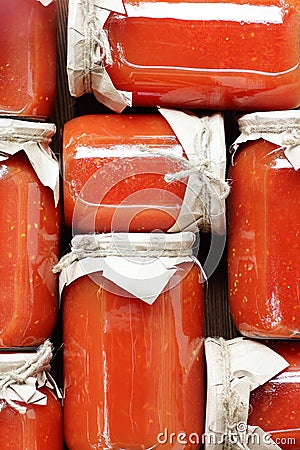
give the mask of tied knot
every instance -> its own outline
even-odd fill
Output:
[[[14,383],[21,384],[23,384],[26,380],[28,377],[26,373],[22,373],[20,374],[15,370],[13,371],[11,371],[9,376],[11,381]]]
[[[93,235],[81,235],[79,236],[75,236],[72,241],[72,245],[75,250],[78,251],[82,250],[89,251],[94,251],[98,250],[100,246],[98,241],[97,241]]]
[[[166,173],[163,180],[168,183],[181,180],[187,180],[184,200],[182,210],[185,217],[184,228],[188,220],[190,220],[190,225],[197,223],[203,231],[211,229],[215,217],[220,217],[224,212],[224,206],[222,202],[228,197],[230,190],[228,183],[222,178],[223,168],[222,170],[223,162],[217,163],[211,156],[214,152],[214,139],[211,139],[210,128],[209,122],[202,121],[199,131],[195,135],[189,147],[184,147],[188,160],[182,155],[177,155],[168,151],[143,145],[139,147],[141,151],[154,156],[160,156],[178,163],[179,171],[172,173]]]
[[[210,152],[210,128],[204,125],[201,130],[195,135],[193,142],[193,149],[192,153],[194,157],[192,161],[184,160],[184,163],[187,167],[187,169],[171,174],[166,174],[165,179],[166,182],[170,182],[188,177],[193,174],[198,175],[204,185],[204,188],[209,192],[212,197],[216,197],[220,200],[224,200],[229,196],[230,188],[227,182],[217,175],[213,168],[214,162],[210,160],[208,156]]]
[[[50,363],[52,356],[52,343],[48,340],[41,346],[40,346],[36,354],[30,361],[26,361],[19,367],[15,369],[0,371],[0,391],[2,396],[9,406],[18,412],[22,414],[26,414],[26,407],[21,406],[13,401],[10,397],[9,389],[12,385],[17,384],[21,385],[26,383],[27,379],[35,376],[49,371],[50,367]]]
[[[212,162],[205,158],[194,162],[194,163],[187,160],[184,161],[184,164],[189,167],[184,170],[180,171],[176,173],[170,173],[166,174],[164,178],[166,182],[170,183],[171,182],[186,178],[193,174],[198,174],[201,176],[205,176],[210,179],[214,179],[214,175],[210,168]]]
[[[207,158],[205,158],[201,160],[197,163],[195,167],[200,174],[204,174],[209,171],[211,163]]]
[[[105,245],[105,243],[101,242],[101,236],[99,235],[97,240],[94,235],[80,235],[74,237],[72,241],[72,247],[70,252],[63,256],[60,260],[52,269],[52,273],[60,273],[75,262],[83,259],[89,257],[97,257],[105,255],[115,254],[116,250],[114,251],[109,245]]]
[[[209,135],[210,131],[207,127],[203,126],[201,130],[197,132],[194,138],[192,148],[191,154],[193,155],[193,160],[184,160],[187,167],[187,169],[171,174],[166,174],[165,181],[170,182],[188,177],[194,173],[204,176],[210,175],[210,178],[212,178],[213,174],[211,170],[211,162],[208,158],[209,150]]]
[[[206,141],[205,148],[199,146],[199,133],[195,136],[194,144],[196,147],[196,151],[192,152],[197,156],[191,161],[182,156],[178,156],[159,149],[153,149],[144,145],[139,146],[140,151],[158,156],[165,157],[178,162],[186,168],[175,173],[168,173],[164,176],[164,180],[168,183],[181,180],[188,177],[193,174],[197,174],[212,197],[216,197],[220,200],[224,200],[228,197],[230,190],[228,183],[216,174],[212,169],[214,162],[207,157],[208,151],[208,139],[207,137],[208,133],[205,128],[205,132],[200,133],[200,136],[205,137]],[[205,156],[203,157],[203,152]]]

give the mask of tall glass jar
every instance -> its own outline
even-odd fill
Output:
[[[21,116],[40,118],[47,118],[50,114],[54,105],[56,85],[56,2],[52,0],[12,0],[0,2],[0,26],[1,30],[0,43],[0,77],[1,81],[0,92],[0,115]]]
[[[53,380],[49,376],[49,367],[51,356],[51,344],[47,340],[35,353],[0,353],[0,380],[1,384],[0,405],[0,438],[2,447],[11,450],[31,449],[38,450],[62,450],[63,446],[62,415],[62,408],[56,392],[56,386]]]
[[[74,236],[72,253],[63,258],[55,270],[61,270],[61,289],[65,285],[62,298],[63,318],[65,393],[64,409],[65,439],[70,450],[84,450],[116,447],[125,449],[140,448],[148,449],[162,445],[167,449],[178,448],[178,440],[181,436],[181,448],[198,448],[204,425],[204,410],[203,337],[204,333],[203,288],[202,274],[192,253],[195,237],[192,233],[165,235],[160,233],[142,234],[115,233],[111,235],[98,235]],[[185,433],[186,444],[182,444],[181,431]],[[187,440],[190,433],[194,433],[194,441]],[[199,439],[195,443],[195,433]]]
[[[236,142],[236,147],[240,146],[229,172],[229,177],[232,181],[232,189],[229,200],[228,280],[230,307],[235,324],[240,332],[248,337],[269,338],[300,338],[300,198],[299,194],[300,186],[299,158],[300,140],[299,136],[300,124],[300,111],[286,111],[281,112],[253,114],[242,117],[239,121],[242,134]]]
[[[118,96],[111,89],[110,80],[119,93],[130,93],[135,106],[160,106],[208,109],[269,110],[294,108],[300,104],[299,28],[299,5],[297,1],[257,0],[212,1],[204,0],[169,0],[165,1],[137,0],[114,1],[100,9],[96,1],[83,3],[77,0],[72,0],[70,4],[69,39],[69,80],[72,94],[77,96],[85,92],[94,92],[99,100],[114,108],[113,100]],[[110,88],[112,94],[108,101],[106,95]],[[112,9],[110,15],[104,8]]]
[[[60,210],[57,204],[59,168],[50,151],[49,144],[55,131],[55,126],[51,124],[44,124],[6,119],[0,119],[0,197],[3,204],[0,210],[0,319],[0,347],[36,346],[51,335],[56,322],[58,302],[57,280],[51,269],[57,261],[59,252]]]

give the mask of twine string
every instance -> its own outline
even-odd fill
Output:
[[[6,135],[0,135],[0,142],[5,142],[18,143],[22,144],[24,143],[31,142],[49,145],[52,141],[52,138],[46,136],[28,133],[29,134],[23,133],[18,133],[15,129],[11,132],[8,131]]]
[[[194,149],[198,160],[193,162],[181,157],[183,156],[172,155],[166,152],[156,149],[152,149],[144,145],[140,147],[141,151],[150,153],[156,156],[163,156],[179,162],[187,168],[174,173],[167,173],[164,178],[166,182],[171,183],[171,182],[186,178],[193,174],[198,174],[206,189],[210,192],[212,196],[216,196],[219,200],[223,200],[227,198],[230,192],[230,188],[227,182],[215,174],[211,168],[213,163],[208,158],[202,156],[208,154],[210,145],[209,130],[206,126],[202,128],[201,132],[197,133],[194,140]],[[204,193],[200,193],[201,197]],[[214,185],[216,189],[213,188]]]
[[[8,389],[14,384],[24,384],[29,377],[32,377],[43,372],[46,372],[50,370],[50,363],[52,356],[52,345],[48,339],[42,346],[40,346],[36,354],[32,360],[24,362],[24,364],[18,368],[8,371],[0,372],[0,391],[2,396],[9,406],[21,414],[26,414],[26,407],[22,406],[11,400]]]
[[[151,242],[142,242],[136,243],[128,241],[118,241],[113,239],[113,235],[111,235],[111,239],[108,241],[106,236],[104,236],[104,242],[100,235],[84,235],[80,236],[76,236],[72,242],[72,247],[70,252],[62,257],[58,263],[53,267],[52,271],[58,274],[75,262],[87,258],[103,258],[108,256],[131,257],[149,257],[153,258],[162,257],[179,257],[192,256],[193,252],[192,246],[174,246],[174,248],[166,247],[164,240],[160,243],[155,242],[152,247]]]
[[[271,133],[278,134],[288,132],[293,134],[300,139],[300,126],[294,123],[289,122],[283,123],[273,122],[275,123],[269,123],[257,122],[256,124],[250,125],[246,123],[240,123],[240,131],[246,134],[265,133]]]
[[[219,340],[222,365],[223,385],[223,403],[224,425],[224,433],[223,450],[229,450],[233,448],[244,450],[250,450],[250,449],[245,441],[243,434],[246,430],[242,430],[239,428],[240,420],[239,420],[241,411],[243,410],[243,406],[240,400],[240,398],[237,392],[233,390],[231,385],[232,375],[230,359],[230,353],[228,345],[225,339],[221,338]]]
[[[211,205],[218,203],[219,211],[223,210],[222,201],[228,197],[230,190],[228,183],[213,171],[213,161],[209,160],[210,148],[210,131],[209,127],[203,126],[200,132],[196,134],[193,144],[193,151],[194,159],[190,160],[178,155],[170,154],[170,152],[144,145],[139,146],[140,151],[151,155],[164,157],[180,163],[180,165],[185,168],[174,173],[168,173],[164,176],[164,180],[168,183],[188,177],[194,173],[199,179],[201,183],[201,188],[197,187],[197,192],[194,192],[192,182],[189,187],[189,201],[188,208],[189,212],[193,211],[192,217],[196,211],[199,216],[196,221],[197,225],[204,231],[209,231],[211,228]],[[194,223],[196,219],[193,219],[190,224]]]
[[[83,72],[85,92],[92,93],[92,77],[91,70],[94,65],[98,65],[99,67],[103,67],[104,63],[111,66],[113,62],[109,41],[106,32],[102,27],[97,17],[94,2],[87,0],[82,0],[82,6],[84,17],[84,33],[85,37],[84,56],[84,68]]]
[[[300,145],[300,126],[293,123],[289,124],[290,123],[273,123],[275,124],[270,123],[266,124],[262,123],[258,123],[254,125],[244,124],[240,124],[240,129],[242,133],[246,135],[259,134],[282,134],[282,145],[287,146],[293,146]]]

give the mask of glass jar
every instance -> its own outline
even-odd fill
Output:
[[[205,109],[267,110],[296,108],[300,103],[299,28],[299,5],[297,1],[258,0],[228,0],[220,2],[213,2],[206,0],[169,0],[165,1],[141,0],[125,0],[123,12],[119,8],[121,2],[115,1],[115,9],[105,21],[102,11],[95,7],[92,15],[95,19],[90,28],[101,30],[102,22],[107,37],[99,30],[100,37],[90,48],[97,49],[91,56],[96,76],[103,72],[103,64],[115,88],[122,92],[132,93],[133,106],[161,106]],[[83,8],[74,0],[71,3],[72,16],[78,18],[81,14],[83,23],[90,23],[91,11]],[[106,91],[100,87],[100,95],[96,95],[101,102]],[[92,80],[89,92],[98,91]],[[73,78],[79,75],[79,70],[73,70]],[[82,52],[83,45],[81,39],[77,44]],[[86,32],[93,36],[88,27]],[[105,80],[105,89],[109,85]],[[98,73],[95,67],[98,63]]]
[[[11,0],[7,2],[0,2],[0,26],[1,30],[0,43],[0,74],[1,78],[0,95],[0,115],[23,116],[38,118],[45,118],[49,116],[54,106],[56,85],[56,2],[44,0]]]
[[[207,399],[205,445],[205,450],[223,450],[225,445],[230,448],[289,450],[300,448],[300,421],[298,413],[300,384],[299,379],[300,343],[276,343],[264,345],[260,342],[239,337],[228,341],[221,338],[207,338],[205,342],[205,352],[207,364]]]
[[[9,407],[4,401],[0,403],[0,438],[2,443],[5,443],[5,448],[12,450],[20,449],[51,450],[63,450],[62,413],[61,406],[54,393],[47,388],[43,388],[39,391],[47,397],[47,406],[41,406],[33,404],[28,405],[25,415],[20,414]]]
[[[52,334],[56,321],[58,303],[57,280],[51,269],[57,261],[59,250],[60,210],[55,204],[54,193],[48,186],[54,189],[58,185],[59,169],[57,161],[53,158],[48,146],[56,127],[51,124],[32,123],[7,119],[0,119],[0,197],[4,205],[0,208],[0,289],[1,293],[0,304],[0,347],[37,346]]]
[[[181,231],[196,221],[201,230],[213,229],[216,233],[223,234],[225,229],[225,212],[224,193],[227,187],[225,181],[226,153],[223,118],[220,114],[199,117],[178,111],[160,110],[161,114],[88,115],[76,118],[66,123],[64,129],[63,156],[63,176],[64,210],[66,226],[73,227],[74,233],[107,232],[149,232],[156,229],[175,232]],[[201,139],[205,131],[208,141],[203,146]],[[208,165],[204,167],[204,159]]]
[[[300,343],[284,343],[268,344],[271,348],[282,356],[289,363],[289,367],[263,385],[253,391],[250,397],[250,412],[248,420],[249,424],[259,426],[271,434],[272,438],[282,450],[300,450],[300,421],[298,412],[300,407]]]
[[[192,433],[197,434],[201,444],[204,421],[203,326],[203,282],[201,273],[192,252],[195,236],[191,233],[164,235],[160,233],[142,234],[115,233],[111,235],[98,235],[75,236],[71,254],[64,257],[55,270],[62,270],[60,281],[64,287],[62,299],[63,310],[65,399],[64,404],[65,438],[69,450],[84,450],[96,448],[151,448],[164,444],[165,449],[178,448],[178,436],[180,432],[186,433],[185,440]],[[180,448],[199,448],[199,443],[189,441]]]
[[[61,404],[53,390],[56,386],[48,377],[49,364],[52,354],[47,358],[50,344],[46,342],[37,353],[0,353],[0,373],[1,387],[6,386],[0,395],[0,439],[3,447],[12,450],[30,449],[39,450],[63,450],[62,413]],[[19,377],[20,381],[17,381],[16,372]]]
[[[240,146],[228,175],[232,182],[232,190],[229,198],[228,279],[229,296],[231,312],[236,326],[243,335],[261,338],[300,338],[300,201],[299,192],[300,188],[299,157],[299,149],[300,111],[286,111],[285,112],[252,114],[242,117],[239,122],[242,133],[235,146]]]

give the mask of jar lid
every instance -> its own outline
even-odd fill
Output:
[[[0,118],[0,141],[15,142],[22,143],[31,142],[40,143],[48,145],[51,141],[51,139],[55,133],[56,127],[54,124],[50,123],[30,122],[21,120],[6,118]]]
[[[88,235],[78,235],[73,238],[71,252],[61,258],[58,264],[53,268],[53,272],[60,272],[60,294],[66,285],[67,286],[79,278],[87,275],[98,285],[97,273],[101,273],[104,278],[109,280],[116,286],[123,289],[125,295],[133,296],[151,305],[165,288],[171,288],[168,284],[176,273],[180,265],[186,263],[195,263],[200,266],[193,254],[193,247],[197,236],[191,232],[169,234],[155,233],[119,233]],[[174,278],[173,283],[178,283],[181,279]]]
[[[255,113],[247,114],[238,119],[239,128],[241,132],[245,134],[260,133],[281,133],[292,130],[296,128],[300,127],[300,110],[287,110],[285,111],[257,112]]]
[[[68,83],[70,92],[72,96],[79,97],[86,93],[93,93],[98,101],[114,111],[119,113],[123,111],[126,106],[132,106],[132,93],[116,89],[105,67],[112,64],[112,57],[109,39],[104,31],[104,26],[112,11],[121,14],[127,14],[122,0],[69,0],[68,11],[67,67]]]
[[[72,240],[71,244],[73,253],[78,254],[79,260],[83,257],[92,256],[147,256],[151,257],[166,256],[170,257],[175,256],[189,256],[193,254],[193,249],[196,239],[196,235],[191,232],[184,232],[171,234],[167,234],[156,232],[151,233],[116,233],[104,234],[82,235],[76,235]]]
[[[29,122],[21,120],[17,120],[8,118],[0,118],[0,162],[8,159],[20,151],[24,151],[28,159],[40,181],[43,185],[50,188],[53,192],[55,206],[57,206],[59,198],[59,165],[51,150],[49,145],[56,130],[56,126],[54,124],[35,122]]]
[[[284,152],[284,155],[294,169],[299,171],[300,167],[300,110],[288,110],[286,111],[260,112],[244,115],[238,121],[241,133],[240,135],[231,146],[231,151],[234,156],[240,144],[251,141],[262,139],[275,145]]]
[[[4,399],[8,404],[12,408],[21,414],[26,414],[26,406],[20,405],[20,403],[27,404],[32,403],[42,405],[47,405],[47,396],[38,389],[44,386],[57,390],[55,391],[60,398],[60,394],[56,385],[49,373],[50,367],[50,363],[52,356],[52,344],[48,339],[35,352],[25,353],[0,353],[0,385],[1,383],[0,399]]]

